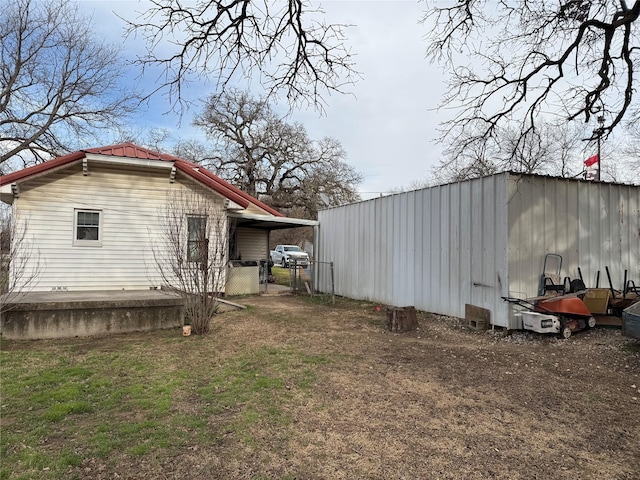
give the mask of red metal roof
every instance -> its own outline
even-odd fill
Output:
[[[173,163],[176,169],[234,202],[245,208],[253,204],[275,216],[284,217],[281,213],[225,181],[203,167],[171,155],[159,153],[130,143],[121,144],[94,148],[80,151],[56,158],[40,164],[0,177],[0,186],[25,181],[37,175],[45,174],[57,169],[82,160],[88,154],[108,155],[121,157],[143,159],[168,161]]]
[[[129,142],[126,143],[94,148],[86,150],[87,153],[116,156],[122,157],[155,160],[177,161],[182,159],[175,156],[160,153],[141,147]]]
[[[261,202],[260,202],[250,195],[227,182],[221,178],[209,171],[200,167],[196,166],[202,174],[208,178],[210,182],[217,184],[220,188],[232,190],[246,200],[253,203],[259,202],[260,207],[273,215],[278,216],[283,216],[280,212]]]
[[[39,174],[57,169],[58,167],[65,166],[80,160],[85,157],[85,152],[79,151],[67,155],[50,160],[46,162],[5,175],[0,175],[0,186],[13,183],[24,180]]]

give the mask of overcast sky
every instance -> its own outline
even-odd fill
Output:
[[[328,104],[324,117],[313,111],[294,111],[293,119],[304,124],[311,138],[316,140],[328,135],[339,140],[347,153],[347,162],[364,175],[364,181],[360,188],[363,198],[367,198],[408,186],[413,182],[427,178],[430,170],[439,160],[440,147],[434,141],[441,118],[435,110],[443,92],[443,76],[438,66],[430,64],[425,57],[426,44],[424,40],[425,27],[418,24],[426,4],[415,1],[342,1],[332,0],[319,3],[326,12],[327,22],[354,25],[346,31],[349,44],[356,57],[356,68],[364,78],[351,88],[352,96],[333,95],[325,98]],[[93,15],[97,34],[116,43],[123,43],[123,23],[115,14],[134,19],[136,12],[144,8],[144,2],[128,0],[124,1],[78,0],[83,11]],[[193,112],[189,112],[179,128],[177,116],[164,114],[169,107],[164,98],[158,96],[137,121],[139,127],[146,131],[155,127],[165,128],[184,137],[195,137],[202,134],[189,125]],[[124,44],[125,56],[131,58],[144,47],[142,41],[129,38]],[[193,100],[212,93],[213,86],[193,85],[187,93]],[[155,84],[156,77],[144,77],[142,87],[148,88]]]

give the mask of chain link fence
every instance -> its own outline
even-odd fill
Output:
[[[334,266],[333,262],[310,261],[308,267],[298,266],[294,260],[289,267],[290,284],[292,292],[306,294],[313,296],[322,294],[330,296],[333,303],[335,303],[334,274]]]

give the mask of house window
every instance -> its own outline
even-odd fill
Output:
[[[81,243],[87,242],[88,243],[98,243],[101,239],[100,233],[101,211],[93,210],[75,210],[75,241]]]
[[[190,216],[187,218],[188,224],[188,233],[187,260],[190,262],[197,262],[203,264],[207,264],[208,244],[208,240],[206,237],[206,231],[207,220],[206,216]]]

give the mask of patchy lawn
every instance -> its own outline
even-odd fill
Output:
[[[338,299],[336,305],[301,297],[244,297],[249,310],[219,315],[210,337],[182,337],[180,331],[28,342],[2,341],[1,478],[63,479],[356,479],[638,479],[640,471],[640,343],[620,336],[619,330],[599,328],[575,334],[569,340],[519,333],[506,337],[497,332],[476,332],[465,328],[459,320],[420,314],[420,331],[399,336],[383,331],[384,310],[377,313],[371,304]]]

